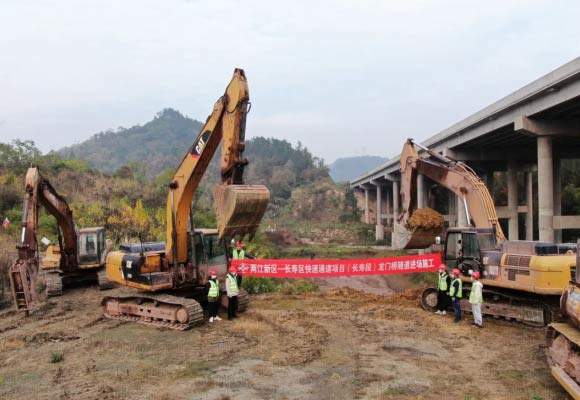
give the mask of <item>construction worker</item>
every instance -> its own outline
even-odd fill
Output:
[[[226,276],[226,293],[228,297],[228,319],[231,320],[234,318],[238,318],[236,314],[238,305],[239,285],[241,284],[240,279],[237,273],[237,267],[230,267],[230,272]]]
[[[482,328],[483,326],[482,320],[481,305],[483,301],[482,291],[483,285],[480,281],[480,271],[476,271],[472,273],[472,277],[473,281],[470,293],[469,299],[472,309],[474,320],[473,324],[477,327]]]
[[[441,264],[439,267],[437,291],[437,310],[435,313],[439,315],[446,315],[446,310],[449,304],[449,297],[448,293],[451,279],[447,271],[447,268],[445,264]]]
[[[453,279],[450,286],[449,295],[452,300],[455,314],[454,322],[457,323],[461,321],[461,310],[460,301],[462,297],[462,282],[460,278],[460,271],[457,267],[452,270]]]
[[[245,259],[245,253],[244,244],[241,240],[237,240],[236,246],[232,251],[232,258],[235,259]]]
[[[210,270],[209,272],[210,278],[206,286],[208,291],[207,293],[209,318],[209,322],[220,321],[221,319],[218,315],[220,291],[219,293],[219,282],[217,276],[216,270]]]

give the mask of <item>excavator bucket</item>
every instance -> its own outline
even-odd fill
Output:
[[[407,226],[397,223],[394,224],[393,235],[393,247],[396,249],[424,249],[435,243],[436,236],[441,234],[444,227],[444,221],[443,216],[433,209],[427,208],[422,208],[414,211],[408,221]]]
[[[219,237],[232,237],[238,235],[243,236],[247,234],[253,236],[257,230],[267,207],[270,197],[270,193],[267,187],[260,185],[226,185],[220,184],[214,186],[213,194]]]
[[[400,224],[395,224],[393,231],[393,249],[424,249],[435,243],[435,239],[439,232],[437,232],[422,230],[410,230]]]

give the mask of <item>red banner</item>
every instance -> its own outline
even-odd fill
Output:
[[[254,259],[232,260],[232,266],[236,266],[241,274],[247,276],[285,278],[309,278],[347,276],[400,274],[436,271],[441,263],[440,252],[420,255],[411,255],[383,258],[351,259]]]

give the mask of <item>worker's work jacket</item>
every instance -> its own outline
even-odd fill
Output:
[[[239,295],[238,279],[237,275],[231,274],[233,273],[228,273],[226,277],[226,292],[228,297],[231,297]]]
[[[469,298],[469,302],[472,304],[481,304],[483,301],[482,291],[483,285],[479,280],[477,280],[473,282]]]
[[[233,258],[234,259],[245,259],[245,250],[243,249],[239,250],[235,249],[233,249],[233,254],[232,252]]]
[[[445,292],[448,290],[450,278],[447,272],[443,272],[438,274],[438,287],[437,285],[438,290]]]
[[[452,298],[462,298],[462,282],[459,278],[455,278],[452,282],[450,287],[449,296]]]
[[[210,279],[208,282],[210,286],[209,287],[208,294],[208,298],[217,298],[219,295],[219,285],[217,281],[217,278],[216,280]]]

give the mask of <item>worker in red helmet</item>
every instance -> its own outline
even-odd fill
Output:
[[[469,299],[469,303],[471,304],[474,321],[473,325],[479,328],[483,327],[482,315],[481,310],[481,305],[483,301],[483,297],[482,293],[483,285],[480,281],[480,272],[475,270],[472,274],[473,283],[472,284]]]
[[[451,281],[449,273],[447,271],[447,266],[444,264],[440,264],[439,268],[437,290],[437,310],[435,313],[439,315],[446,315],[446,309],[448,308],[450,301],[448,293]]]
[[[455,315],[454,323],[459,323],[461,320],[461,308],[460,303],[462,296],[462,282],[460,278],[460,274],[461,272],[458,268],[454,268],[452,272],[453,279],[450,286],[449,295],[452,301]]]
[[[206,287],[208,291],[207,294],[208,305],[209,321],[211,323],[222,319],[218,316],[219,302],[220,292],[219,287],[219,283],[216,270],[209,270],[209,278]]]

